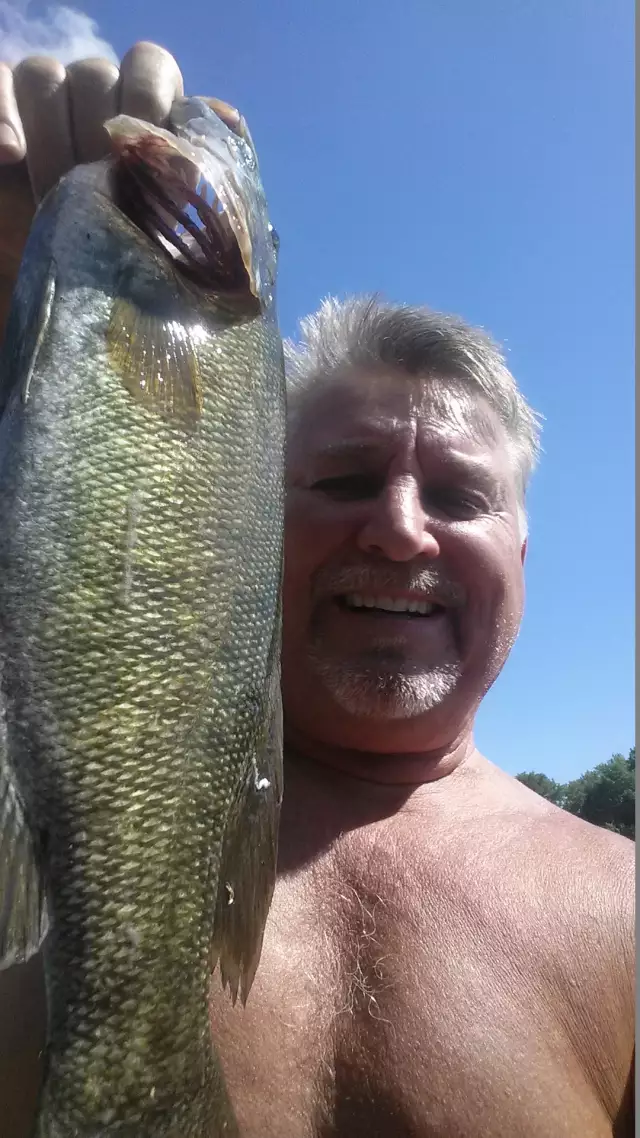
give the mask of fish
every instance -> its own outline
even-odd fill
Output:
[[[212,981],[245,1003],[256,972],[275,879],[282,778],[280,659],[285,416],[284,365],[276,302],[278,249],[252,140],[212,100],[177,99],[165,129],[122,115],[107,123],[111,151],[103,161],[74,169],[45,197],[33,221],[14,293],[0,363],[0,957],[5,968],[42,950],[47,990],[47,1043],[35,1132],[38,1138],[228,1138],[238,1131],[211,1027],[208,998]]]

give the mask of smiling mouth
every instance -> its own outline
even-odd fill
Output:
[[[444,607],[436,603],[416,598],[394,598],[387,596],[366,596],[354,593],[337,596],[335,600],[340,608],[347,611],[359,613],[380,613],[392,615],[403,615],[422,618],[435,616],[444,613]]]

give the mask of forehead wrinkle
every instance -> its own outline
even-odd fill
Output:
[[[447,464],[464,472],[489,473],[496,471],[496,464],[501,467],[503,458],[508,461],[508,440],[500,422],[490,413],[486,415],[482,413],[478,416],[453,413],[446,421],[439,417],[436,421],[422,419],[418,433],[418,451],[425,455],[430,451]]]
[[[441,381],[433,380],[423,385],[420,395],[418,414],[421,426],[428,431],[436,432],[444,439],[452,441],[462,436],[476,443],[479,439],[494,444],[506,443],[506,433],[503,425],[496,413],[482,396],[454,382],[446,385]]]
[[[392,448],[401,440],[405,441],[408,437],[414,438],[416,433],[416,425],[397,418],[381,418],[367,422],[357,422],[357,434],[349,433],[344,437],[331,440],[319,445],[317,453],[323,456],[338,457],[360,456]]]
[[[427,451],[432,450],[453,463],[468,466],[490,466],[492,458],[498,450],[503,449],[503,441],[498,432],[491,429],[483,430],[478,428],[477,424],[430,424],[422,424],[423,429],[419,430],[417,442],[418,450]]]
[[[327,458],[367,460],[400,447],[432,448],[469,470],[469,442],[474,450],[480,444],[488,445],[491,453],[509,446],[504,427],[494,411],[478,393],[469,391],[462,383],[436,376],[397,376],[387,373],[367,374],[352,373],[330,381],[309,403],[293,439],[296,462]],[[492,458],[487,455],[484,466],[489,467]],[[475,468],[480,469],[481,463],[476,461]]]
[[[429,465],[428,452],[430,451],[440,470],[447,478],[493,488],[504,487],[511,477],[511,469],[509,465],[507,452],[493,439],[490,447],[478,448],[478,438],[469,433],[466,440],[457,431],[448,431],[437,435],[433,432],[430,437],[419,439],[418,446],[418,456],[422,466],[427,469]],[[470,447],[460,446],[463,441],[469,441]]]
[[[454,441],[462,436],[476,443],[480,440],[495,445],[507,442],[504,426],[496,413],[479,390],[470,390],[463,380],[436,374],[414,375],[384,370],[367,374],[353,373],[338,383],[356,405],[354,425],[359,434],[384,432],[395,438],[411,431],[413,437],[422,432],[423,424],[439,431],[443,441]]]
[[[471,454],[465,451],[449,449],[444,457],[444,461],[447,467],[464,474],[495,476],[495,466],[489,454]]]
[[[506,492],[506,485],[513,477],[508,438],[502,422],[484,399],[458,387],[447,387],[438,382],[423,387],[417,447],[425,462],[430,451],[440,465],[457,479],[470,479],[477,484],[491,485],[496,491],[501,486],[501,494]]]

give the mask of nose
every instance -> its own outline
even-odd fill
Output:
[[[407,476],[385,487],[383,491],[370,505],[370,510],[358,534],[358,546],[364,553],[378,552],[390,560],[407,561],[419,556],[436,558],[440,551],[437,539],[431,528],[420,499],[420,490],[414,478]]]

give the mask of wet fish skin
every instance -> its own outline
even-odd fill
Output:
[[[272,296],[263,288],[260,308],[210,296],[183,279],[168,256],[119,212],[105,191],[106,167],[75,169],[47,199],[35,219],[18,282],[0,368],[0,689],[5,721],[0,743],[0,886],[7,902],[0,920],[0,957],[25,958],[47,929],[40,896],[44,887],[50,930],[44,945],[49,1011],[46,1077],[36,1133],[42,1138],[210,1138],[237,1133],[210,1035],[207,990],[216,956],[233,994],[247,995],[257,964],[274,879],[281,782],[279,662],[284,404],[282,352]],[[267,226],[257,173],[246,185],[255,187],[254,225]],[[149,395],[149,384],[160,372],[174,393]]]

